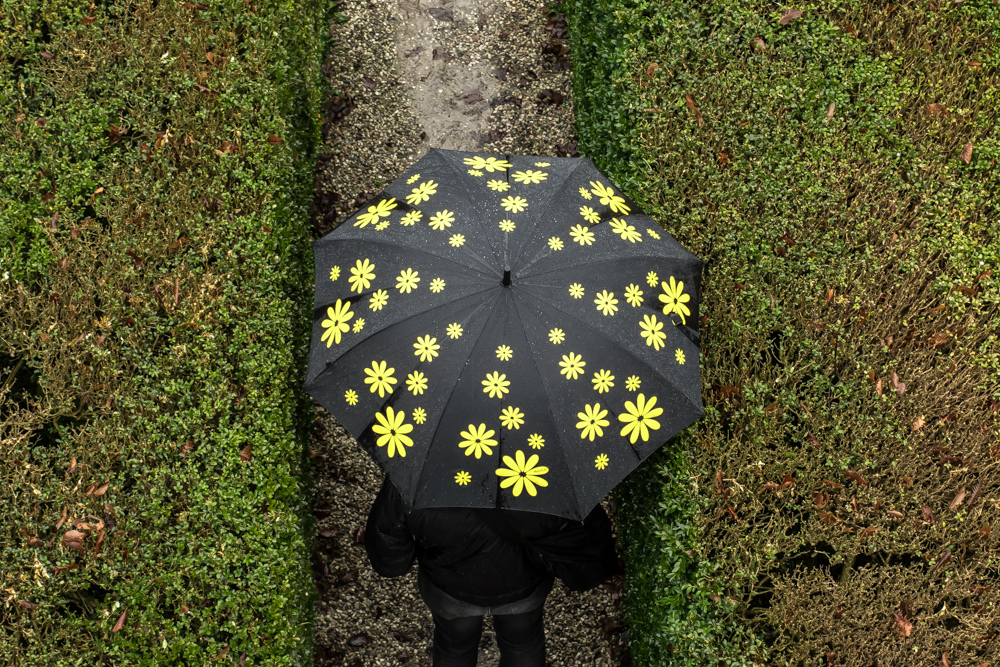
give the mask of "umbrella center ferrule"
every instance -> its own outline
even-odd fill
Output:
[[[504,272],[502,283],[503,287],[509,287],[511,284],[511,271],[509,266],[506,266]]]

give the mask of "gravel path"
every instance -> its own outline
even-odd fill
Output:
[[[449,2],[410,0],[346,0],[340,4],[347,21],[331,24],[333,45],[323,71],[337,95],[325,106],[325,148],[316,170],[315,238],[326,233],[378,193],[432,147],[488,153],[515,153],[544,156],[576,156],[572,84],[564,22],[544,5],[523,0],[456,0]],[[373,573],[364,549],[362,529],[383,477],[376,464],[327,411],[317,404],[311,445],[315,476],[313,508],[319,520],[319,534],[312,548],[317,590],[316,666],[430,665],[433,622],[416,589],[416,567],[406,576],[389,580]],[[621,604],[622,582],[619,576],[612,586],[602,586],[583,594],[571,593],[558,581],[545,606],[548,664],[554,667],[609,667],[628,664],[627,631],[623,629]],[[478,665],[494,667],[499,659],[490,618],[486,620]],[[614,503],[603,503],[614,521]]]

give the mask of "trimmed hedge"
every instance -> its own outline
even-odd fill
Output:
[[[786,8],[752,0],[653,3],[645,0],[567,0],[581,148],[686,247],[704,260],[702,365],[707,416],[652,458],[620,488],[622,537],[628,567],[626,602],[634,658],[638,665],[781,664],[977,665],[995,659],[1000,633],[997,550],[1000,389],[1000,237],[996,222],[999,209],[1000,8],[988,2],[884,4],[861,0]]]
[[[325,6],[318,0],[205,0],[201,2],[146,0],[95,4],[57,0],[1,0],[0,5],[0,201],[0,590],[0,663],[7,665],[312,664],[313,588],[309,563],[308,461],[305,455],[312,404],[300,389],[310,340],[312,263],[308,211],[319,128],[320,65]]]

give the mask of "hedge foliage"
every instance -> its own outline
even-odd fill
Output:
[[[1000,8],[994,3],[839,1],[786,6],[752,0],[725,1],[567,0],[581,153],[587,154],[677,239],[706,262],[702,298],[704,419],[671,442],[620,488],[623,544],[628,567],[626,601],[633,655],[638,665],[768,664],[773,665],[977,665],[996,661],[1000,644],[1000,569],[997,550],[1000,387],[1000,232],[1000,132]]]
[[[245,0],[82,2],[62,0],[1,0],[0,19],[0,407],[0,663],[6,665],[311,664],[313,588],[307,555],[312,530],[306,501],[309,482],[304,452],[312,406],[300,390],[310,332],[312,263],[307,212],[318,136],[319,70],[325,6],[318,0]]]

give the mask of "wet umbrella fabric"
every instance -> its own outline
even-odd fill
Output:
[[[559,158],[507,155],[493,156],[433,149],[364,208],[314,244],[316,279],[314,321],[305,390],[336,417],[385,471],[410,507],[493,507],[542,512],[580,520],[619,482],[664,442],[703,415],[699,376],[698,298],[702,263],[637,208],[588,158]]]

